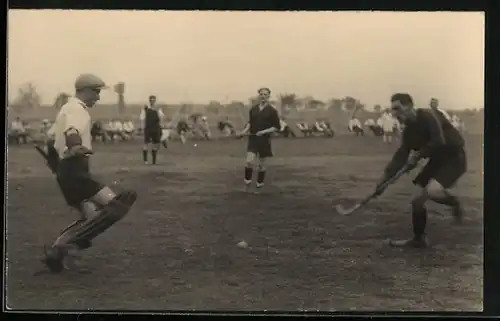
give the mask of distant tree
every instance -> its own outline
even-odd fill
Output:
[[[365,107],[367,107],[359,101],[357,101],[355,108],[356,108],[356,112],[365,111]]]
[[[343,103],[342,99],[334,98],[329,101],[329,109],[332,110],[338,111],[342,110]]]
[[[16,96],[12,104],[13,108],[19,111],[30,110],[37,108],[41,105],[41,97],[37,91],[36,87],[31,83],[27,83],[19,88]]]
[[[374,106],[374,110],[376,113],[380,113],[382,111],[382,107],[381,106],[377,104],[377,105]]]
[[[296,109],[297,97],[297,95],[293,93],[283,93],[285,94],[280,94],[279,98],[279,102],[281,107],[281,112],[284,114],[288,114],[289,110]]]
[[[350,111],[350,112],[354,111],[356,107],[357,101],[354,97],[348,96],[346,96],[343,100],[343,105],[346,111]]]
[[[318,109],[324,106],[326,104],[323,101],[315,99],[313,99],[308,102],[308,109]]]
[[[207,112],[218,115],[222,107],[221,103],[218,101],[213,100],[211,101],[210,101],[208,106],[207,107]]]

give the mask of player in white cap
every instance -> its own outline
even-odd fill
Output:
[[[92,177],[89,168],[90,155],[93,154],[91,143],[91,118],[87,108],[92,108],[100,98],[100,93],[106,86],[103,80],[94,74],[81,74],[75,82],[75,96],[70,98],[61,108],[56,118],[53,128],[55,139],[54,143],[55,153],[57,159],[55,169],[58,184],[68,205],[78,210],[80,218],[65,229],[50,247],[46,247],[44,262],[52,273],[58,273],[65,269],[65,259],[70,251],[78,251],[90,247],[92,240],[126,215],[137,198],[136,192],[130,191],[123,192],[117,195],[109,187],[98,182]]]

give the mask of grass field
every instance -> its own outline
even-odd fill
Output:
[[[414,174],[403,178],[379,198],[355,215],[343,217],[336,215],[332,208],[336,203],[359,199],[370,193],[396,145],[389,146],[374,137],[339,136],[332,139],[320,138],[290,140],[275,139],[275,153],[265,193],[258,195],[241,193],[245,143],[238,140],[199,142],[197,147],[175,143],[161,152],[160,165],[155,167],[142,165],[139,144],[96,145],[93,166],[96,175],[117,189],[130,188],[138,191],[139,199],[128,216],[95,241],[95,246],[84,254],[83,265],[92,272],[84,274],[76,270],[57,275],[33,276],[41,267],[42,244],[51,242],[74,217],[65,205],[54,179],[34,150],[25,146],[9,147],[7,235],[7,305],[12,309],[196,310],[315,310],[325,311],[348,310],[463,311],[482,311],[483,256],[482,177],[481,141],[479,136],[467,136],[469,170],[456,188],[467,210],[467,218],[462,226],[455,226],[446,208],[431,204],[428,231],[432,249],[406,251],[390,248],[382,242],[388,238],[411,236],[409,201],[415,190],[410,181]],[[249,243],[246,249],[235,246],[241,239]]]

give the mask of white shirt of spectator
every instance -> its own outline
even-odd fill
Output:
[[[455,128],[460,129],[461,127],[461,120],[457,117],[459,116],[453,115],[451,119],[451,123]]]
[[[122,132],[124,129],[124,127],[121,121],[115,121],[113,125],[114,131],[118,132]]]
[[[124,123],[123,127],[124,131],[129,133],[134,131],[135,127],[134,129],[134,123],[133,125],[132,121],[128,121]]]
[[[92,149],[91,140],[91,118],[86,106],[83,102],[75,97],[70,97],[67,103],[63,105],[57,115],[54,125],[49,131],[54,133],[55,137],[55,141],[54,146],[58,152],[59,155],[62,159],[66,150],[67,150],[65,136],[66,131],[72,128],[77,130],[82,140],[82,145],[90,150]]]
[[[381,126],[384,132],[392,132],[394,129],[396,125],[396,119],[389,113],[385,113],[380,117],[381,121]]]
[[[355,128],[353,127],[357,127],[361,128],[361,124],[359,120],[356,118],[354,118],[349,121],[349,125],[348,125],[350,130],[352,131]]]
[[[280,131],[283,131],[287,125],[285,121],[281,119],[280,120]]]
[[[16,120],[12,122],[11,126],[11,130],[13,131],[20,132],[24,132],[25,130],[25,128],[22,122]]]
[[[322,127],[320,122],[318,121],[316,121],[315,124],[316,129],[319,131],[324,131],[324,128]]]
[[[171,130],[166,128],[164,129],[162,129],[162,135],[160,139],[160,141],[168,141],[170,136]]]
[[[142,121],[144,121],[146,116],[144,108],[142,108],[141,111],[139,118]],[[158,111],[158,115],[161,121],[165,116],[161,108],[158,108],[157,111]],[[147,105],[147,108],[153,108],[149,105]]]
[[[371,119],[367,119],[364,124],[366,126],[373,126],[375,125],[375,121],[374,120],[370,118]]]

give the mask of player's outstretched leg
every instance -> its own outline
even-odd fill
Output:
[[[90,246],[93,239],[101,234],[126,215],[137,198],[137,194],[132,191],[127,191],[116,195],[107,187],[105,187],[92,198],[92,202],[100,204],[99,210],[95,211],[98,207],[94,207],[94,213],[90,214],[89,210],[82,209],[87,217],[87,219],[71,225],[59,236],[51,247],[45,249],[45,257],[44,262],[52,273],[58,273],[64,270],[64,259],[68,256],[70,251],[78,251],[86,248]]]
[[[152,162],[153,165],[156,165],[157,161],[158,152],[159,148],[158,144],[154,144],[151,150]]]
[[[256,156],[255,153],[251,152],[247,152],[246,159],[245,163],[244,176],[245,191],[249,191],[252,182],[254,165],[255,160]]]
[[[157,131],[154,136],[152,142],[151,150],[152,162],[153,165],[156,165],[157,162],[158,152],[160,148],[161,138],[161,131]]]
[[[428,246],[427,238],[426,237],[425,232],[427,220],[427,211],[425,205],[427,198],[424,190],[422,194],[413,199],[412,204],[412,214],[413,238],[409,239],[401,240],[390,240],[390,245],[394,247],[403,247],[424,248]]]
[[[452,209],[452,214],[455,220],[455,222],[459,224],[463,222],[464,210],[461,203],[458,198],[452,194],[449,190],[436,180],[431,180],[428,186],[428,190],[429,198],[433,201],[439,204],[446,205]],[[442,181],[447,181],[443,174],[441,180]],[[448,173],[451,167],[449,167],[446,169]],[[444,172],[441,173],[444,174]]]
[[[144,164],[148,164],[148,156],[149,144],[144,144],[142,151],[143,160]]]
[[[265,179],[266,175],[266,159],[265,157],[261,157],[260,156],[259,161],[256,186],[257,190],[256,191],[257,193],[261,191],[261,190],[264,186]]]

